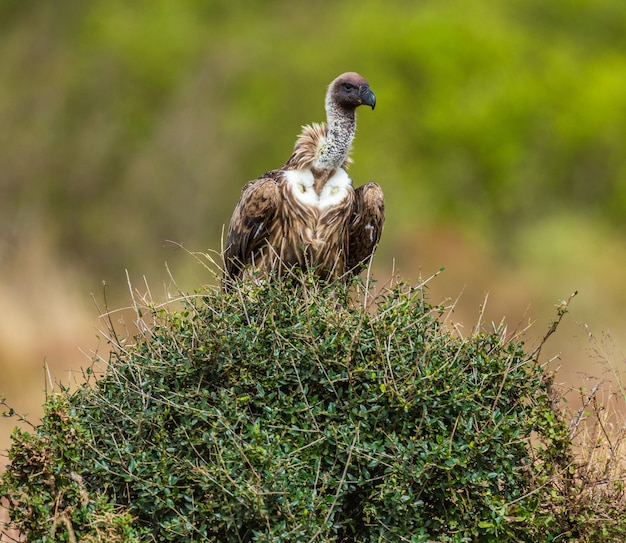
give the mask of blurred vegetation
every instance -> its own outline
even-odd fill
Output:
[[[351,2],[317,1],[313,12],[285,0],[259,3],[151,0],[129,3],[118,0],[66,1],[36,4],[5,0],[1,6],[0,97],[2,196],[0,200],[0,225],[3,235],[0,258],[10,260],[11,251],[27,237],[45,236],[68,265],[76,266],[98,279],[119,278],[124,267],[144,273],[163,262],[165,240],[178,240],[195,249],[215,248],[243,183],[286,159],[301,124],[323,119],[322,99],[325,86],[340,71],[355,69],[367,77],[379,98],[376,112],[361,112],[353,175],[357,184],[373,178],[383,183],[390,204],[387,236],[435,220],[455,221],[499,242],[499,255],[513,259],[512,239],[523,227],[557,211],[577,211],[622,230],[626,213],[626,147],[622,140],[626,114],[626,4],[617,0],[518,0],[497,3],[473,0],[380,3],[364,0],[356,11]]]

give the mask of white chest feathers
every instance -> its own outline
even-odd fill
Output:
[[[314,176],[310,170],[288,170],[284,174],[290,188],[295,198],[304,205],[316,207],[320,210],[340,204],[349,194],[352,183],[351,179],[343,168],[339,168],[337,171],[326,183],[318,195],[314,188]]]

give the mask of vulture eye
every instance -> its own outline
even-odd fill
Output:
[[[348,83],[343,83],[343,87],[345,91],[352,91],[356,89],[357,88],[354,84]]]

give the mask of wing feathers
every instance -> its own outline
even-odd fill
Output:
[[[349,228],[349,240],[347,270],[357,274],[361,271],[361,265],[366,265],[373,254],[380,239],[384,224],[384,198],[382,190],[378,184],[370,182],[358,187],[355,192],[355,199],[351,221]]]
[[[279,192],[272,172],[268,172],[265,177],[248,182],[242,190],[242,194],[231,219],[224,254],[224,262],[227,275],[233,278],[238,277],[246,265],[253,263],[258,256],[258,252],[266,245],[277,210],[279,199]]]
[[[258,267],[267,255],[265,250],[276,234],[275,229],[280,222],[277,217],[282,198],[276,179],[281,171],[271,171],[262,178],[251,181],[245,185],[230,222],[224,255],[225,271],[230,278],[239,278],[247,265]],[[372,256],[380,239],[384,224],[384,198],[382,190],[377,183],[368,183],[357,188],[354,194],[354,201],[348,229],[348,245],[346,270],[358,274]],[[335,217],[327,217],[331,224]]]

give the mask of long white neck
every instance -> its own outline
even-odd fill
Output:
[[[315,169],[328,170],[334,170],[342,166],[348,157],[355,134],[356,130],[356,115],[354,109],[348,110],[338,107],[327,94],[326,103],[327,127],[328,125],[326,138],[320,148],[313,165]]]

